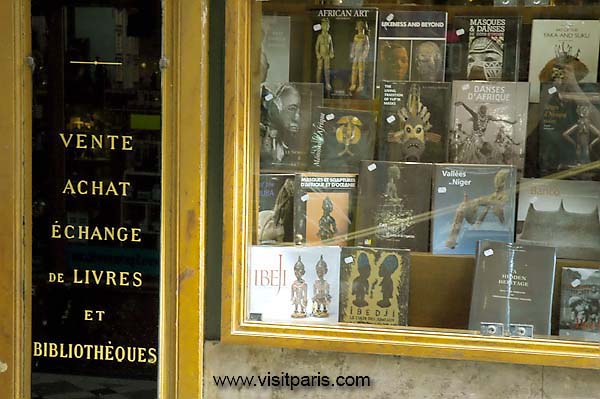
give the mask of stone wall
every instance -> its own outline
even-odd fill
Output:
[[[413,399],[496,399],[585,399],[600,398],[600,371],[477,362],[441,360],[359,354],[352,354],[231,345],[210,341],[205,344],[205,399],[282,399],[286,398],[327,399]],[[364,388],[298,388],[291,392],[288,388],[216,388],[213,376],[229,376],[276,375],[280,375],[282,371],[297,375],[307,375],[350,376],[369,375],[372,386]]]

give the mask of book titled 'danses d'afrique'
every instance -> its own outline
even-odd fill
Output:
[[[551,326],[551,313],[556,257],[555,249],[549,247],[513,244],[484,240],[479,242],[476,258],[476,266],[469,321],[469,329],[480,330],[481,323],[503,323],[505,331],[509,331],[510,324],[533,325],[533,333],[540,335],[549,335]]]

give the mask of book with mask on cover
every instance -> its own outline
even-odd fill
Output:
[[[519,39],[521,28],[521,17],[485,16],[456,16],[454,20],[454,24],[448,47],[448,73],[452,80],[512,81],[517,81],[519,68]]]
[[[449,121],[449,110],[451,95],[451,84],[440,82],[412,82],[382,81],[382,89],[381,120],[378,139],[378,159],[389,161],[430,162],[447,162],[447,149]]]

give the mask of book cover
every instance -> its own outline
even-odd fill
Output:
[[[434,254],[456,254],[475,255],[476,241],[485,239],[510,243],[514,242],[514,224],[516,209],[516,170],[513,166],[493,165],[435,164],[432,203],[431,250]]]
[[[312,62],[315,82],[324,84],[325,98],[340,98],[373,99],[375,87],[375,71],[377,48],[378,9],[373,8],[320,8],[311,10],[313,51]]]
[[[261,55],[261,70],[263,74],[262,82],[268,82],[273,83],[290,81],[290,60],[291,18],[288,16],[281,16],[263,15],[261,19],[262,38]]]
[[[557,254],[558,258],[596,260],[600,259],[600,182],[547,179],[521,179],[519,190],[519,199],[517,219],[517,243],[552,246],[557,248]]]
[[[509,324],[520,324],[533,325],[533,335],[550,335],[551,327],[551,317],[556,261],[555,249],[547,247],[513,244],[484,240],[479,242],[476,258],[476,266],[469,320],[469,330],[480,330],[481,322],[503,323],[505,332],[509,331]]]
[[[295,176],[292,174],[261,174],[259,182],[259,197],[258,204],[259,210],[257,222],[257,240],[259,244],[293,243],[294,236],[293,219],[294,211],[294,206]]]
[[[382,92],[381,119],[378,141],[378,158],[387,161],[434,162],[447,162],[447,152],[449,112],[448,112],[451,96],[451,88],[450,83],[436,82],[412,82],[382,81]]]
[[[339,273],[340,247],[286,247],[252,246],[249,252],[248,275],[248,315],[250,320],[270,322],[293,322],[302,323],[337,322],[339,317]]]
[[[348,172],[357,173],[360,161],[374,158],[376,135],[376,113],[370,111],[348,110],[325,107],[318,107],[313,117],[312,136],[310,142],[310,169],[314,171],[329,172]]]
[[[381,16],[379,30],[379,57],[377,75],[378,87],[383,80],[440,82],[444,80],[446,53],[447,12],[437,11],[381,11]]]
[[[521,29],[521,17],[481,16],[458,16],[454,18],[453,36],[455,42],[449,48],[449,75],[455,80],[514,81],[518,80],[519,58],[519,37]]]
[[[408,312],[410,269],[410,252],[406,250],[398,250],[352,247],[342,248],[340,263],[340,290],[339,321],[350,323],[364,323],[380,325],[397,325],[404,326],[408,324]]]
[[[357,218],[355,232],[357,245],[372,247],[397,248],[406,248],[414,251],[427,252],[429,245],[429,238],[431,191],[433,165],[422,163],[409,163],[374,161],[361,161],[359,189],[357,204]]]
[[[570,84],[557,85],[552,83],[542,83],[541,100],[542,117],[539,134],[539,159],[540,171],[542,176],[583,166],[589,165],[585,171],[579,172],[571,177],[575,179],[592,180],[600,180],[600,166],[594,167],[589,164],[600,161],[600,84],[594,83],[582,83],[574,86]]]
[[[591,341],[596,342],[600,341],[600,269],[563,267],[562,272],[560,303],[560,314],[559,335],[568,337],[576,340]]]
[[[530,101],[536,103],[540,101],[540,82],[559,84],[572,80],[583,82],[597,82],[598,60],[600,37],[600,20],[548,20],[534,19],[532,23],[531,48],[529,71],[530,93]]]
[[[519,172],[523,172],[525,156],[525,143],[527,131],[528,103],[528,84],[524,82],[486,82],[454,81],[452,90],[451,125],[449,152],[451,162],[457,163],[480,164],[503,164],[516,166]]]
[[[313,113],[314,109],[322,105],[323,99],[321,85],[308,83],[266,83],[262,85],[261,96],[260,136],[260,162],[262,171],[281,171],[292,172],[306,170],[308,165]]]
[[[353,211],[356,193],[357,174],[350,174],[303,173],[296,176],[294,224],[295,240],[296,244],[312,244],[325,243],[329,245],[345,245],[349,242],[348,235],[351,230],[353,219]]]

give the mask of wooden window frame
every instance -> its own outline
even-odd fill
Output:
[[[582,368],[600,369],[600,345],[591,343],[539,338],[531,339],[486,337],[461,330],[410,327],[386,328],[373,326],[345,325],[324,326],[258,322],[246,320],[246,283],[248,250],[255,220],[259,151],[256,138],[259,116],[259,68],[258,63],[260,47],[260,24],[254,22],[261,16],[261,2],[254,0],[228,0],[226,6],[224,189],[224,221],[222,291],[222,319],[221,340],[227,343],[272,346],[280,347],[396,355]],[[475,267],[473,256],[438,256],[422,253],[412,253],[412,275],[437,272],[443,274],[442,279],[457,270]],[[592,266],[593,262],[559,260],[558,266]],[[537,10],[529,9],[529,18]]]

